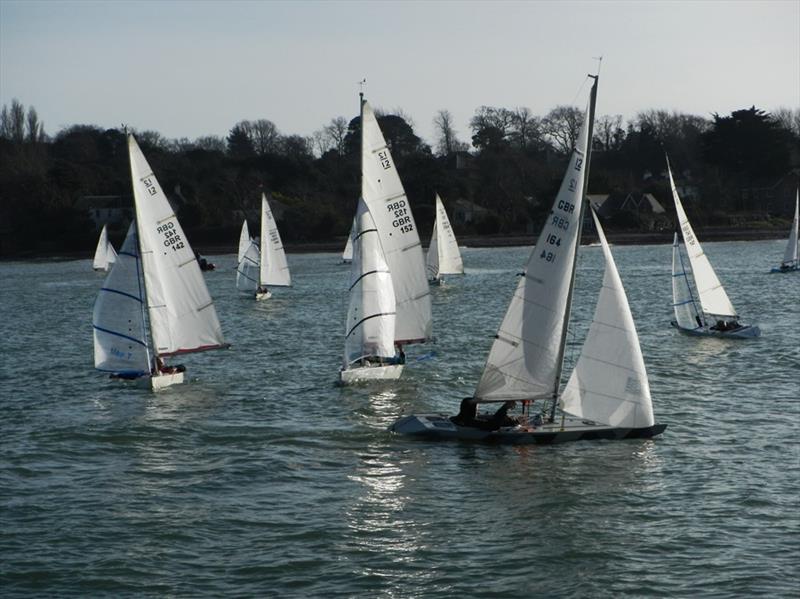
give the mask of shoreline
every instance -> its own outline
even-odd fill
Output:
[[[701,242],[780,240],[788,237],[787,231],[774,229],[738,229],[709,227],[695,231]],[[534,246],[536,239],[535,235],[494,235],[488,236],[468,235],[458,238],[459,246],[471,248],[497,248]],[[613,245],[645,245],[672,244],[673,231],[659,232],[606,232],[607,241]],[[32,251],[0,256],[0,262],[23,261],[62,261],[91,259],[94,254],[94,249],[80,252]],[[343,236],[340,240],[323,242],[291,243],[284,244],[284,248],[287,253],[305,253],[342,252],[346,240]],[[236,244],[229,245],[201,244],[193,247],[203,256],[232,254],[236,252]],[[583,232],[582,239],[583,245],[597,241],[596,234]],[[427,243],[422,246],[427,248]]]

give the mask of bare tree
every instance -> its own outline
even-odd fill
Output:
[[[340,116],[331,120],[331,121],[323,130],[325,134],[328,138],[331,145],[341,155],[343,155],[345,151],[345,141],[348,131],[348,121],[344,116]]]
[[[470,126],[474,135],[485,129],[492,128],[498,130],[504,138],[510,133],[514,119],[514,115],[512,111],[504,108],[499,108],[482,106],[477,109],[475,114],[470,121]]]
[[[44,140],[45,135],[44,133],[43,124],[39,122],[38,115],[34,107],[30,106],[28,110],[27,117],[27,135],[29,143],[38,143]]]
[[[436,129],[437,136],[436,143],[437,154],[441,156],[446,156],[453,153],[455,144],[457,141],[456,136],[456,132],[453,126],[453,118],[451,113],[447,110],[438,110],[433,120],[433,123]]]
[[[795,108],[779,107],[771,112],[773,117],[783,129],[792,133],[796,137],[800,137],[800,108]]]
[[[249,135],[256,153],[263,156],[268,153],[280,152],[281,135],[277,127],[272,121],[265,119],[260,119],[249,124]]]
[[[225,152],[226,148],[226,143],[224,139],[218,136],[209,135],[196,138],[194,144],[195,148],[207,151]]]
[[[511,114],[511,130],[510,137],[512,142],[519,148],[524,149],[542,142],[543,132],[543,123],[542,119],[532,114],[530,110],[526,107],[517,107]]]
[[[545,133],[557,151],[563,154],[569,154],[577,143],[577,140],[584,117],[582,111],[576,107],[571,106],[561,105],[551,110],[543,120],[543,128]]]
[[[605,150],[611,150],[618,149],[624,138],[624,131],[622,127],[623,119],[622,115],[604,115],[599,117],[595,120],[594,131],[595,142],[599,144]]]
[[[18,143],[22,143],[25,138],[25,125],[26,127],[25,111],[23,106],[17,99],[13,99],[9,113],[9,138]]]

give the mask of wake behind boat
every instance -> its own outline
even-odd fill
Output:
[[[135,380],[157,390],[184,381],[184,367],[165,365],[164,359],[176,355],[229,347],[224,340],[214,306],[193,251],[167,199],[133,136],[129,134],[128,139],[136,217],[130,227],[117,260],[99,292],[94,306],[93,323],[95,368],[121,380]]]
[[[693,336],[711,336],[738,339],[760,337],[760,330],[758,326],[740,323],[736,312],[693,230],[683,207],[674,182],[668,158],[667,159],[668,173],[683,244],[688,257],[688,264],[684,261],[678,234],[674,235],[672,269],[673,305],[675,320],[671,321],[671,325],[683,333]]]
[[[800,221],[800,190],[798,190],[796,200],[795,212],[787,244],[782,262],[780,266],[771,270],[772,273],[781,273],[796,272],[800,271],[799,250],[799,246],[798,229]]]
[[[486,365],[473,397],[462,400],[459,414],[449,418],[440,414],[411,415],[401,418],[389,428],[393,432],[426,438],[511,443],[553,443],[593,439],[647,438],[660,434],[667,427],[654,422],[648,379],[634,323],[620,278],[597,216],[592,212],[605,258],[605,272],[594,316],[579,358],[566,385],[561,389],[563,363],[574,288],[578,248],[585,207],[591,151],[588,141],[592,136],[598,78],[594,77],[587,114],[549,218],[540,234],[491,348]],[[493,416],[479,416],[477,407],[485,403],[503,403]],[[519,405],[523,409],[518,417],[507,413]]]

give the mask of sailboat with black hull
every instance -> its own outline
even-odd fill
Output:
[[[671,321],[671,325],[683,333],[694,336],[708,336],[738,339],[752,338],[760,336],[760,330],[758,326],[740,323],[738,315],[693,230],[682,204],[675,185],[668,158],[667,168],[680,231],[681,243],[676,232],[673,243],[672,277],[673,289],[673,308],[676,320]],[[689,260],[684,261],[682,246]]]
[[[593,76],[594,82],[584,123],[548,220],[543,228],[493,343],[482,375],[473,396],[462,400],[460,413],[454,417],[438,414],[404,416],[390,427],[392,432],[433,439],[453,439],[511,443],[551,444],[578,440],[648,438],[662,433],[667,425],[655,424],[647,375],[636,331],[625,293],[610,250],[597,217],[593,214],[605,259],[605,272],[594,316],[579,358],[569,379],[562,389],[562,371],[574,290],[577,255],[585,207],[598,77]],[[483,417],[477,414],[477,406],[486,403],[502,403],[501,407],[493,416]],[[512,418],[506,413],[518,403],[522,405],[522,415]]]
[[[229,347],[224,340],[216,312],[194,253],[167,199],[133,136],[129,134],[128,139],[136,218],[131,225],[116,262],[106,279],[96,299],[93,316],[95,369],[111,374],[111,378],[141,382],[156,390],[184,382],[184,367],[165,365],[164,360],[172,356]]]

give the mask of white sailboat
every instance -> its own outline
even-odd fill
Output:
[[[349,303],[345,330],[344,359],[339,381],[344,384],[376,380],[391,380],[400,378],[403,368],[401,358],[395,356],[396,303],[392,278],[371,213],[362,198],[358,205],[349,290]]]
[[[452,418],[439,414],[405,416],[389,428],[398,433],[437,439],[489,440],[494,442],[547,444],[587,439],[648,438],[662,433],[666,426],[655,424],[647,376],[632,316],[614,261],[599,222],[594,216],[605,259],[605,272],[593,320],[576,365],[566,385],[561,391],[563,362],[572,303],[578,248],[584,211],[589,166],[597,84],[595,76],[586,117],[550,215],[537,241],[490,351],[485,368],[473,396],[462,401],[460,414]],[[504,402],[496,414],[488,418],[477,415],[477,405],[491,402]],[[506,413],[517,402],[522,402],[522,415],[511,419]]]
[[[279,232],[268,201],[266,197],[262,192],[260,250],[259,283],[255,293],[256,300],[266,300],[272,295],[268,287],[291,285],[291,277]]]
[[[118,378],[133,378],[146,381],[154,391],[184,381],[184,368],[164,366],[163,360],[172,356],[227,347],[216,313],[197,260],[179,223],[157,180],[133,136],[129,135],[128,140],[136,215],[135,223],[129,230],[118,266],[112,269],[99,293],[95,305],[93,319],[96,368]]]
[[[93,263],[93,269],[97,271],[107,271],[112,264],[116,261],[117,254],[113,246],[108,240],[107,225],[104,225],[101,231],[94,256]]]
[[[257,241],[250,236],[246,219],[243,223],[239,241],[236,281],[236,288],[240,291],[254,294],[259,285],[260,255],[261,255],[259,245]]]
[[[371,213],[392,278],[396,300],[396,316],[395,343],[400,346],[413,343],[420,343],[432,340],[432,325],[430,291],[426,275],[424,258],[415,221],[399,175],[374,113],[368,102],[361,97],[361,114],[362,134],[361,155],[362,177],[362,197]]]
[[[426,258],[426,264],[428,279],[431,284],[440,285],[444,282],[443,275],[456,274],[464,274],[463,263],[455,236],[441,199],[437,193],[436,198],[436,218]]]
[[[800,190],[798,190],[796,200],[795,212],[789,235],[787,244],[781,265],[777,268],[773,268],[770,272],[777,273],[795,272],[800,271],[799,250],[798,228],[800,221]]]
[[[342,254],[342,263],[351,263],[353,258],[353,244],[352,240],[356,225],[354,218],[350,231],[348,235],[346,244]]]
[[[686,215],[676,188],[668,159],[667,160],[668,174],[683,244],[688,257],[688,269],[684,263],[677,238],[673,245],[673,306],[676,319],[671,322],[672,326],[687,334],[698,336],[714,336],[730,338],[751,338],[760,336],[759,326],[740,324],[738,315],[699,242]],[[696,290],[697,303],[692,292],[692,284]],[[691,295],[691,301],[686,300]]]

